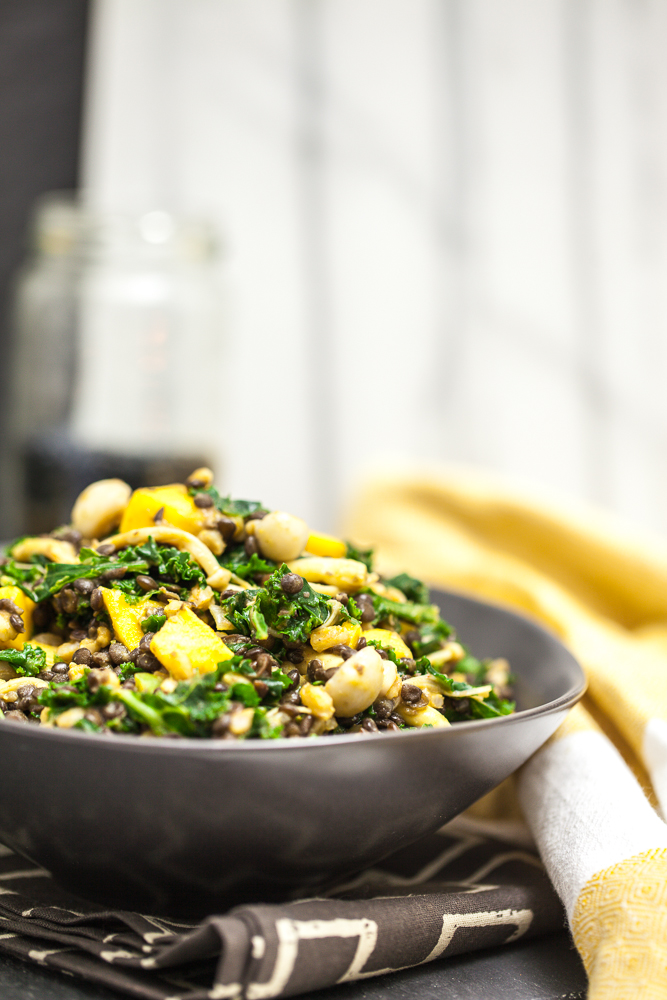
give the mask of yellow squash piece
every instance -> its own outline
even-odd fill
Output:
[[[141,627],[141,622],[151,614],[163,613],[163,607],[149,600],[143,600],[133,604],[128,603],[123,593],[119,590],[101,588],[106,609],[111,618],[116,638],[130,650],[136,648],[143,637],[144,633]]]
[[[196,672],[205,673],[214,671],[218,663],[230,658],[234,655],[216,633],[207,625],[188,607],[183,607],[177,614],[173,615],[157,633],[151,643],[150,649],[175,680],[186,680]]]
[[[158,487],[137,489],[132,495],[123,515],[119,530],[120,534],[137,528],[152,527],[155,523],[154,517],[164,507],[163,520],[176,527],[195,535],[204,527],[204,516],[202,510],[196,506],[186,487],[182,483]]]
[[[7,640],[1,644],[3,648],[23,649],[24,643],[29,640],[33,633],[32,620],[33,612],[36,605],[21,589],[15,586],[4,586],[0,588],[0,599],[6,598],[12,601],[25,612],[22,617],[25,628],[25,632],[17,635],[15,639],[11,640]]]
[[[415,727],[427,726],[434,727],[448,727],[451,725],[447,719],[434,708],[429,705],[419,708],[413,709],[401,702],[394,709],[408,726]]]
[[[309,535],[305,551],[310,554],[318,556],[323,556],[337,558],[345,558],[347,551],[347,546],[345,542],[333,536],[318,532]]]
[[[323,651],[335,645],[343,644],[355,649],[362,634],[361,624],[355,621],[348,621],[339,625],[321,626],[311,632],[310,641],[312,648],[318,652]]]
[[[374,641],[379,643],[382,648],[387,649],[392,649],[399,659],[412,657],[412,652],[397,632],[386,629],[376,628],[364,631],[364,636],[368,643]]]

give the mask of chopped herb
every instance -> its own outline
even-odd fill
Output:
[[[0,659],[10,663],[19,675],[24,676],[36,676],[42,671],[46,669],[46,655],[45,651],[39,647],[26,643],[22,650],[10,649],[0,650]]]
[[[141,628],[144,633],[151,632],[156,632],[160,630],[167,620],[167,616],[162,614],[153,614],[141,621]]]
[[[422,582],[406,573],[402,573],[392,578],[385,580],[385,584],[396,588],[402,591],[408,600],[420,604],[428,604],[429,600],[429,591],[426,585]]]
[[[373,568],[373,560],[374,550],[371,548],[365,550],[354,546],[351,542],[347,542],[346,558],[358,561],[364,563],[369,571],[372,572]]]
[[[422,624],[416,627],[416,630],[419,634],[419,639],[415,640],[411,643],[415,657],[427,656],[442,647],[443,640],[451,637],[452,633],[451,627],[448,624],[441,621]]]
[[[254,553],[248,558],[243,545],[238,545],[224,554],[224,558],[220,560],[222,566],[228,569],[241,579],[248,580],[259,574],[272,574],[277,567],[277,563],[265,559]]]
[[[188,552],[180,550],[174,547],[157,545],[152,535],[148,541],[131,549],[124,550],[124,552],[133,552],[136,558],[144,559],[150,566],[155,566],[160,576],[167,577],[179,583],[184,584],[205,586],[206,582],[205,575],[194,558]]]
[[[472,698],[470,700],[470,714],[472,718],[492,718],[512,714],[515,709],[515,702],[498,698],[493,690],[483,701]]]
[[[314,591],[305,579],[302,588],[297,594],[286,594],[281,587],[282,576],[291,572],[284,563],[274,572],[261,589],[250,589],[238,592],[221,602],[227,617],[241,634],[249,635],[255,640],[263,641],[270,634],[284,637],[291,641],[307,642],[310,633],[328,619],[331,611],[331,599]]]
[[[38,568],[40,572],[29,581],[12,572],[12,563],[2,568],[6,575],[12,576],[17,586],[33,600],[38,603],[51,597],[76,580],[84,578],[94,578],[118,566],[118,560],[111,560],[106,557],[97,557],[77,564],[50,563]],[[143,573],[148,567],[145,561],[125,562],[126,572]]]
[[[394,617],[410,623],[419,625],[429,624],[440,637],[445,638],[452,634],[452,627],[440,618],[439,610],[437,605],[409,602],[401,602],[393,601],[383,596],[373,594],[372,599],[376,614],[374,622],[377,622]]]
[[[190,489],[189,491],[192,496],[202,493],[205,493],[209,495],[218,511],[228,516],[240,516],[244,518],[253,513],[266,510],[260,502],[238,499],[232,499],[230,496],[222,497],[213,485],[205,489]]]

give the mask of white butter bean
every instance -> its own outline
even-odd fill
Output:
[[[325,690],[332,698],[336,713],[342,717],[351,717],[369,707],[377,698],[382,688],[384,678],[383,661],[373,646],[368,646],[356,653],[342,664],[325,685]]]
[[[254,536],[263,555],[278,562],[287,562],[297,558],[303,551],[309,536],[309,528],[303,520],[285,512],[279,511],[273,511],[262,519],[257,521],[254,528]]]
[[[80,531],[85,539],[101,538],[110,533],[120,522],[131,495],[131,487],[120,479],[107,479],[92,483],[78,497],[73,507],[71,516],[73,527]]]

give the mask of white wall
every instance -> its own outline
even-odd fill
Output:
[[[461,460],[529,477],[558,490],[593,498],[662,530],[667,529],[667,75],[667,2],[661,0],[374,0],[97,0],[91,49],[84,178],[93,204],[134,211],[158,207],[213,214],[226,236],[235,302],[221,389],[228,396],[225,474],[228,488],[301,513],[315,523],[332,526],[341,499],[370,463],[401,456]]]

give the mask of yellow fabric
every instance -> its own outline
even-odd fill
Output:
[[[559,634],[583,665],[589,682],[588,693],[553,739],[584,729],[599,728],[613,741],[654,803],[651,787],[641,760],[643,732],[650,718],[667,719],[667,545],[660,539],[646,538],[605,513],[509,488],[492,476],[460,471],[378,478],[365,488],[346,518],[345,537],[375,547],[377,568],[386,575],[406,570],[429,582],[506,604],[536,618]],[[591,998],[667,997],[667,859],[664,851],[654,851],[595,874],[579,897],[574,918],[574,935],[591,978]],[[476,805],[477,815],[515,816],[511,780]],[[652,919],[650,914],[662,904],[662,911]]]
[[[491,477],[461,472],[445,476],[415,476],[378,479],[365,488],[346,520],[345,534],[357,542],[374,544],[379,570],[392,573],[407,569],[431,583],[448,586],[512,606],[542,621],[559,634],[580,660],[588,676],[591,708],[607,719],[612,730],[640,757],[645,724],[651,717],[667,718],[667,544],[632,533],[609,515],[579,507],[557,507],[542,499],[511,492]]]
[[[589,976],[589,994],[597,1000],[631,1000],[639,995],[644,1000],[665,1000],[667,996],[667,849],[658,849],[637,855],[596,874],[586,885],[580,894],[572,920],[573,936]]]

